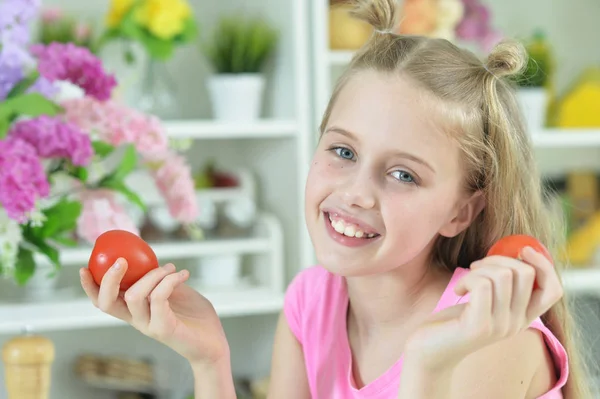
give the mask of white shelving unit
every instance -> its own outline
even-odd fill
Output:
[[[222,288],[214,288],[191,284],[210,300],[221,317],[262,314],[279,311],[283,302],[284,284],[281,265],[283,261],[283,238],[280,224],[273,215],[265,214],[260,217],[253,235],[247,238],[215,239],[198,242],[179,241],[155,243],[151,244],[161,264],[200,258],[204,256],[224,254],[249,255],[263,255],[262,264],[253,266],[262,267],[262,272],[254,277],[256,281],[242,282],[237,286]],[[56,331],[102,327],[123,324],[120,320],[107,315],[94,307],[86,296],[81,295],[73,296],[74,290],[67,290],[64,294],[59,290],[57,295],[42,302],[13,302],[0,304],[0,334],[17,334],[26,329],[30,329],[37,332]],[[61,251],[62,267],[80,266],[86,264],[91,253],[91,246]]]

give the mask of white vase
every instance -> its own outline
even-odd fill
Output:
[[[240,74],[219,74],[208,77],[207,86],[210,95],[213,112],[214,117],[219,120],[241,122],[253,121],[260,118],[261,114],[265,84],[265,77],[261,74],[244,73]]]
[[[56,274],[49,276],[55,269],[54,266],[44,263],[38,263],[34,273],[27,282],[25,286],[25,294],[27,299],[37,301],[50,299],[55,295],[58,281],[58,275]]]
[[[241,273],[242,261],[242,256],[235,254],[229,255],[216,255],[203,257],[200,259],[199,276],[203,285],[208,286],[215,286],[219,287],[236,285],[239,281]]]
[[[537,87],[523,87],[518,89],[517,94],[518,100],[525,118],[525,119],[529,133],[534,133],[538,132],[544,128],[546,123],[547,96],[547,92],[545,88]]]

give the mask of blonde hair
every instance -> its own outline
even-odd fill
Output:
[[[449,268],[468,267],[473,262],[484,257],[493,243],[504,236],[514,234],[527,234],[540,239],[559,260],[557,250],[563,247],[564,232],[557,218],[552,218],[545,204],[545,197],[533,150],[514,92],[514,87],[509,77],[519,72],[526,65],[527,55],[522,45],[513,41],[503,41],[495,47],[484,64],[471,52],[461,49],[444,39],[394,34],[395,26],[398,20],[395,0],[355,0],[354,16],[371,24],[375,30],[372,37],[355,55],[348,68],[338,81],[321,123],[321,133],[325,130],[331,111],[340,92],[348,81],[357,73],[368,70],[408,77],[412,82],[437,99],[437,105],[452,137],[458,144],[464,154],[466,173],[466,188],[472,191],[482,191],[486,199],[486,207],[468,228],[455,238],[438,237],[433,255],[435,263]],[[584,381],[585,366],[577,349],[574,325],[565,297],[541,317],[546,325],[564,345],[569,356],[570,376],[563,390],[566,399],[585,399],[591,396]]]

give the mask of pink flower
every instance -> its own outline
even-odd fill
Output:
[[[114,192],[107,190],[89,190],[81,194],[82,211],[77,221],[77,235],[90,243],[94,243],[98,236],[109,230],[118,229],[129,231],[135,234],[139,235],[138,229],[131,218],[127,214],[124,208],[116,201]]]
[[[478,42],[484,51],[488,52],[501,40],[502,35],[492,28],[491,19],[491,14],[488,7],[482,4],[480,0],[463,0],[464,8],[464,14],[463,18],[456,28],[457,37],[464,40]]]
[[[81,22],[77,22],[74,28],[74,32],[75,40],[79,42],[83,42],[89,39],[91,34],[91,28],[89,24]]]
[[[48,196],[50,188],[43,166],[33,146],[25,141],[18,138],[10,137],[0,141],[0,203],[5,209],[10,218],[21,223],[25,222],[27,218],[26,213],[34,209],[36,200]]]
[[[48,24],[56,22],[62,18],[63,16],[63,12],[60,8],[56,7],[46,7],[42,12],[42,21],[46,24]]]
[[[68,121],[77,125],[82,129],[98,135],[100,139],[116,146],[132,143],[138,152],[146,157],[164,153],[168,150],[168,137],[159,119],[152,115],[148,115],[114,101],[101,102],[88,97],[65,100],[62,104],[65,110],[64,118]]]
[[[112,89],[117,85],[115,77],[106,73],[103,67],[101,60],[91,53],[87,48],[79,47],[72,43],[62,43],[54,42],[48,45],[34,45],[31,49],[33,55],[37,57],[38,61],[38,66],[41,76],[51,81],[60,80],[66,80],[80,87],[89,95],[101,101],[107,101],[111,96]]]
[[[198,215],[198,209],[195,192],[195,187],[190,168],[183,157],[175,153],[170,153],[162,159],[159,167],[155,170],[152,173],[158,188],[166,200],[171,216],[175,219],[182,223],[189,224],[194,222]]]
[[[89,136],[74,124],[62,121],[59,119],[43,115],[35,118],[21,121],[14,124],[9,132],[9,136],[19,138],[31,144],[36,150],[39,156],[43,158],[65,158],[70,159],[74,166],[85,166],[89,164],[93,155],[93,151]]]

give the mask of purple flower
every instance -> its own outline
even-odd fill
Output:
[[[21,121],[14,124],[9,133],[9,137],[21,139],[34,147],[40,157],[45,158],[68,158],[76,166],[87,166],[93,157],[93,150],[89,136],[74,124],[63,121],[59,119],[43,115],[35,118]]]
[[[33,146],[26,142],[17,138],[11,137],[0,141],[0,203],[5,209],[10,218],[21,223],[25,222],[27,218],[26,213],[34,209],[36,200],[48,196],[50,188],[43,166]]]
[[[29,43],[30,38],[29,25],[37,15],[38,10],[40,6],[40,0],[2,0],[0,3],[0,37],[9,37],[11,41],[15,42],[21,45]]]
[[[34,66],[34,60],[22,47],[4,37],[0,37],[0,101],[4,99],[8,93],[24,76],[25,69]]]
[[[117,84],[115,77],[113,75],[107,74],[103,67],[101,60],[92,54],[87,48],[79,47],[71,43],[55,43],[47,45],[35,45],[31,47],[32,52],[38,59],[39,70],[41,75],[50,81],[61,80],[66,80],[82,88],[86,94],[104,102],[110,98],[112,90]]]

